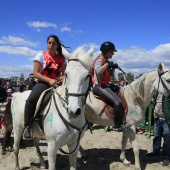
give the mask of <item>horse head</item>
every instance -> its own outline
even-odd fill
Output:
[[[170,94],[170,69],[167,67],[162,63],[161,62],[158,66],[158,70],[157,68],[158,74],[158,79],[155,81],[154,86],[156,90],[165,96],[169,96]]]
[[[78,48],[71,54],[65,49],[62,47],[62,51],[64,56],[67,58],[68,58],[68,62],[65,73],[66,90],[67,108],[68,113],[70,118],[75,117],[81,114],[84,108],[85,107],[83,107],[86,101],[87,94],[88,94],[90,78],[91,78],[92,62],[92,57],[94,49],[94,44],[88,52],[85,51],[83,47],[80,47]]]

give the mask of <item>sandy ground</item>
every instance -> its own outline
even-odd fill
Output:
[[[131,170],[135,169],[134,162],[134,156],[132,148],[130,143],[128,140],[126,155],[128,160],[131,161],[131,165],[128,167],[122,164],[119,158],[120,152],[121,143],[121,139],[122,133],[113,131],[105,133],[103,127],[95,125],[93,133],[92,135],[89,130],[86,132],[84,137],[81,142],[82,145],[86,151],[88,157],[86,160],[82,158],[79,153],[78,157],[78,161],[82,167],[78,167],[78,170]],[[142,170],[170,170],[170,164],[167,168],[162,166],[162,157],[147,158],[146,153],[152,151],[152,142],[153,136],[148,140],[145,134],[137,134],[140,153],[140,162]],[[25,143],[27,147],[23,149],[20,149],[19,157],[20,165],[21,170],[27,170],[32,169],[39,170],[38,165],[39,167],[39,162],[37,154],[32,141],[28,141]],[[0,155],[0,170],[14,170],[14,156],[13,152],[9,152],[5,155]],[[56,162],[56,170],[68,170],[68,155],[64,155],[59,150],[57,154],[58,154]],[[48,165],[47,150],[47,146],[45,141],[40,141],[40,148],[43,154],[44,159],[46,164]],[[1,134],[0,139],[0,145],[2,145],[3,139]],[[11,136],[11,144],[13,143],[13,139]],[[62,148],[67,151],[67,147]],[[2,148],[1,146],[0,151],[1,153]]]

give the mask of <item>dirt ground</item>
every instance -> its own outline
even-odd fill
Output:
[[[92,135],[88,129],[85,134],[84,138],[81,140],[81,144],[87,152],[88,158],[86,159],[82,158],[79,153],[78,157],[78,161],[81,166],[77,170],[131,170],[135,169],[134,160],[134,156],[132,148],[130,142],[128,141],[126,153],[126,156],[129,161],[131,161],[131,165],[128,167],[122,164],[119,158],[120,153],[121,143],[122,132],[117,132],[113,131],[105,133],[104,131],[104,127],[95,125]],[[162,166],[162,157],[153,157],[151,158],[146,156],[146,153],[152,151],[152,144],[153,136],[149,139],[147,139],[146,135],[137,133],[138,141],[140,152],[140,162],[142,170],[170,170],[170,164],[167,168]],[[39,170],[38,165],[39,167],[39,160],[35,149],[32,141],[28,141],[24,143],[26,144],[26,148],[20,149],[19,157],[20,165],[21,170],[27,170],[32,169]],[[0,155],[0,170],[14,170],[14,156],[13,152],[9,152],[5,155]],[[58,154],[56,162],[56,170],[68,170],[68,155],[64,155],[59,150],[57,154]],[[47,150],[47,146],[45,141],[40,141],[40,148],[43,154],[44,159],[46,164],[48,165]],[[0,137],[0,145],[2,145],[3,139],[1,134]],[[13,144],[13,137],[11,137],[11,144]],[[67,151],[66,145],[63,149]],[[1,146],[0,151],[1,153],[2,148]]]

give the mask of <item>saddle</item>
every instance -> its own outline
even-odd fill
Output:
[[[98,96],[93,94],[96,99],[97,97],[97,99],[102,101],[103,107],[102,112],[101,110],[101,114],[104,113],[111,119],[114,119],[115,117],[115,112],[114,107],[110,106],[104,99],[101,98],[103,97]],[[128,107],[126,99],[124,95],[120,93],[119,93],[116,95],[120,98],[123,109],[123,117],[125,117],[127,113],[128,109]]]
[[[31,127],[35,126],[38,127],[39,131],[43,136],[44,134],[44,129],[43,125],[44,123],[44,119],[47,114],[46,113],[48,112],[48,108],[47,106],[49,103],[53,92],[52,87],[48,89],[43,92],[40,97],[37,103],[35,112],[34,116],[32,120]]]

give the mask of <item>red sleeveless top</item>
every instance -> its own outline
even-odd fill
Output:
[[[49,51],[44,51],[43,53],[42,51],[45,60],[46,62],[45,68],[42,70],[41,74],[46,77],[53,78],[51,79],[55,79],[57,80],[63,70],[63,68],[65,64],[65,60],[64,56],[60,55],[61,54],[56,54],[56,55],[52,57],[48,52]]]
[[[102,80],[101,79],[101,84],[108,84],[110,80],[110,69],[107,68],[103,74],[104,74],[104,76]],[[93,61],[92,65],[93,69],[92,76],[92,83],[95,84],[94,76],[95,72],[94,74],[94,68],[95,62],[99,59],[101,59],[103,64],[103,65],[107,62],[100,56],[99,56]]]

